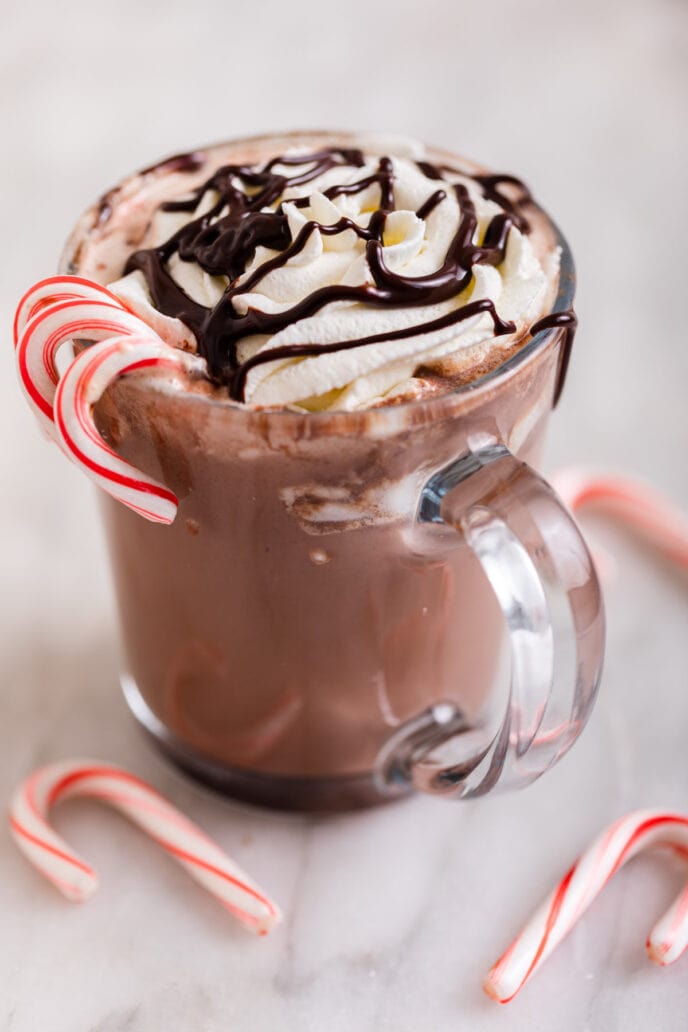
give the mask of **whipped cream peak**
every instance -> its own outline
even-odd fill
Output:
[[[358,146],[293,147],[256,164],[221,163],[221,149],[207,151],[214,164],[194,173],[192,190],[175,170],[174,189],[151,210],[140,248],[127,256],[123,277],[109,281],[110,289],[154,327],[167,342],[197,352],[206,360],[210,378],[226,384],[233,399],[255,407],[294,406],[306,409],[352,409],[423,395],[442,378],[450,386],[499,363],[526,337],[532,324],[550,310],[558,278],[558,250],[552,240],[533,242],[529,222],[535,209],[526,188],[513,178],[429,161],[419,143],[368,137]]]

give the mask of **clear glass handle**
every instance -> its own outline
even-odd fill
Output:
[[[503,612],[509,636],[511,668],[508,696],[503,718],[472,726],[450,701],[434,706],[398,729],[380,757],[379,775],[389,790],[411,783],[419,790],[461,798],[481,795],[495,788],[523,786],[536,779],[564,755],[581,732],[594,701],[600,679],[604,648],[604,611],[600,587],[589,551],[574,520],[549,485],[525,463],[519,461],[503,446],[495,445],[470,453],[432,477],[423,493],[417,519],[421,522],[451,525],[477,556]]]

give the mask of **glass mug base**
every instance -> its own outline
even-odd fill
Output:
[[[231,767],[203,755],[192,747],[178,739],[156,716],[145,701],[134,679],[129,674],[122,674],[120,680],[124,698],[131,713],[153,743],[176,767],[205,785],[226,796],[239,801],[275,810],[312,813],[335,813],[373,807],[408,797],[413,791],[411,785],[390,785],[388,789],[383,788],[378,777],[371,772],[358,775],[334,777],[297,777],[262,774]]]

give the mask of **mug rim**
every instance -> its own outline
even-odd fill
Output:
[[[300,424],[305,420],[320,432],[337,429],[343,421],[349,429],[353,423],[368,427],[373,421],[377,430],[393,429],[401,422],[422,423],[444,415],[455,415],[463,399],[474,399],[491,389],[497,388],[528,360],[551,342],[554,336],[566,332],[566,327],[556,326],[543,329],[528,340],[502,362],[475,379],[427,397],[350,410],[297,411],[288,407],[259,409],[241,405],[228,396],[224,398],[180,390],[163,378],[151,377],[146,378],[146,390],[163,395],[174,394],[175,400],[187,404],[205,405],[214,410],[220,410],[242,420],[279,421],[284,425],[290,420]],[[560,249],[559,278],[555,297],[545,316],[571,308],[575,297],[576,273],[571,247],[556,222],[536,201],[531,204],[548,224]],[[192,149],[189,153],[209,151],[220,146],[258,143],[277,139],[332,138],[349,142],[379,135],[370,131],[308,129],[267,132],[235,137]],[[63,249],[58,268],[61,274],[77,274],[78,266],[74,258],[85,222],[98,208],[98,201],[87,208],[75,224]],[[121,178],[112,191],[119,189],[130,179],[163,166],[172,159],[168,157],[149,167]],[[461,160],[477,169],[483,167],[472,160],[431,144],[425,144],[428,150]],[[378,134],[391,137],[395,134]]]

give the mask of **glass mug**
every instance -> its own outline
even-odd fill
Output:
[[[572,517],[537,471],[546,424],[566,364],[565,327],[541,331],[491,374],[438,397],[358,412],[253,411],[205,395],[180,392],[153,378],[123,377],[108,390],[95,411],[101,433],[126,460],[170,486],[180,501],[177,518],[169,528],[146,521],[103,494],[102,503],[122,626],[124,694],[133,714],[177,765],[234,797],[279,808],[335,810],[382,802],[416,789],[456,797],[477,796],[499,786],[528,785],[565,753],[582,730],[597,692],[604,649],[604,607],[592,559]],[[561,236],[562,266],[556,311],[570,307],[574,286],[573,263]],[[508,683],[501,695],[494,686],[505,640],[510,660]],[[78,229],[68,247],[62,271],[77,272]]]

